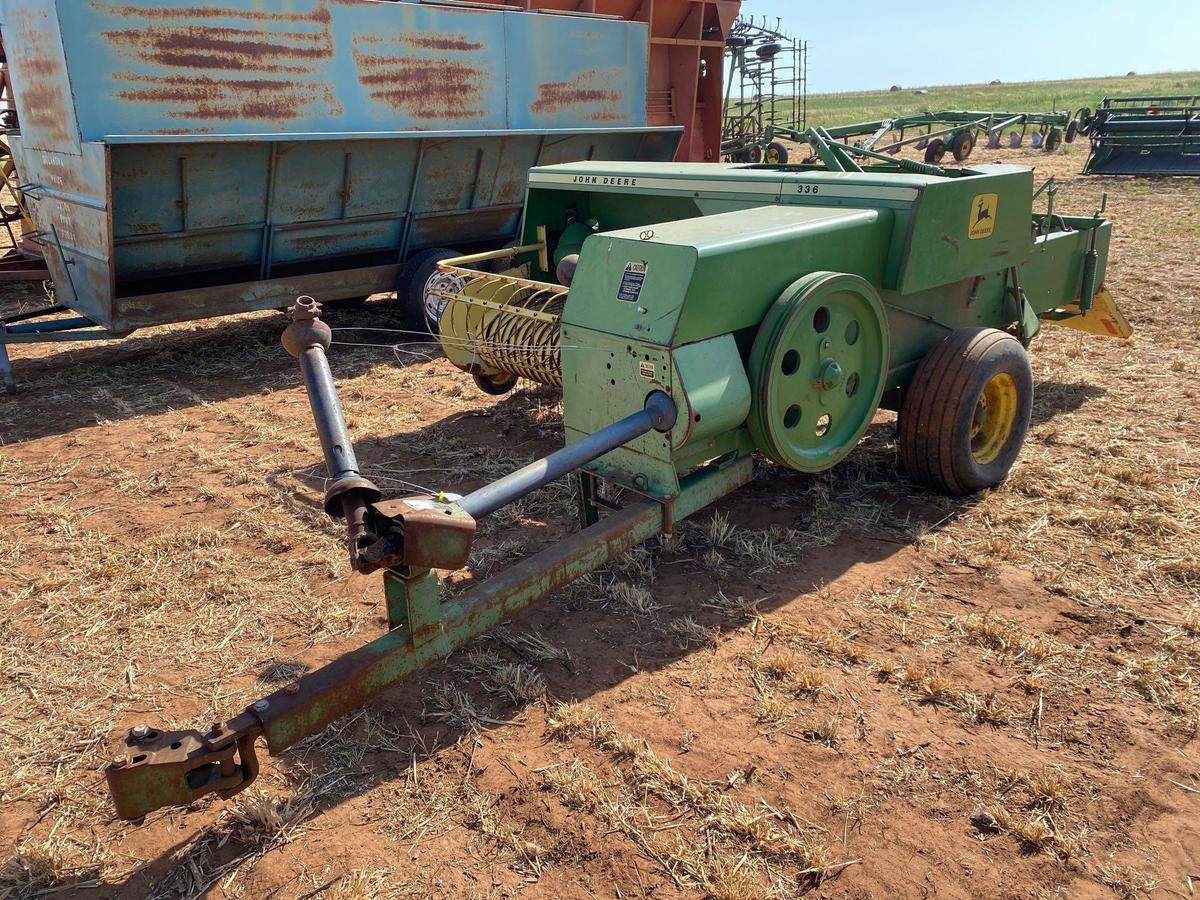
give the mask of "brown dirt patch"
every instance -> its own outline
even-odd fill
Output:
[[[237,708],[288,676],[365,642],[382,625],[379,580],[348,574],[337,533],[318,511],[318,452],[298,375],[277,343],[282,319],[267,313],[159,330],[106,346],[14,350],[21,391],[0,400],[0,895],[58,889],[71,896],[350,897],[795,897],[1002,897],[1183,895],[1200,871],[1197,667],[1200,663],[1200,411],[1196,383],[1200,326],[1200,187],[1195,180],[1078,179],[1079,144],[1061,155],[976,151],[977,158],[1025,161],[1064,180],[1058,209],[1089,214],[1105,190],[1116,231],[1108,282],[1139,331],[1127,345],[1048,329],[1034,347],[1038,394],[1033,435],[1009,484],[989,495],[956,502],[910,490],[897,472],[893,425],[883,416],[849,462],[817,478],[763,468],[754,484],[688,523],[672,546],[654,546],[525,615],[267,766],[257,789],[240,798],[156,814],[140,828],[112,821],[99,773],[124,729],[139,721],[189,728]],[[559,410],[553,392],[527,391],[493,405],[442,359],[376,347],[335,346],[333,364],[365,467],[387,488],[474,485],[556,445]],[[570,528],[570,490],[543,493],[486,529],[491,561],[541,546]],[[332,313],[335,326],[397,327],[385,303]],[[387,332],[338,332],[348,341],[389,344]]]

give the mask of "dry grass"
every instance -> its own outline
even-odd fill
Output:
[[[1195,250],[1200,209],[1193,181],[1070,181],[1078,158],[1025,157],[1066,178],[1062,208],[1090,211],[1106,189],[1117,226],[1108,282],[1140,330],[1129,346],[1046,330],[1031,353],[1038,388],[1030,440],[1009,483],[981,497],[947,501],[909,488],[898,471],[891,418],[882,415],[858,451],[833,471],[809,477],[760,462],[757,483],[623,558],[414,683],[264,764],[259,789],[228,802],[204,801],[133,830],[112,822],[97,770],[131,723],[191,727],[227,713],[379,632],[379,583],[348,575],[339,530],[320,513],[319,451],[296,372],[277,347],[278,318],[259,314],[141,334],[116,349],[15,348],[22,393],[0,399],[0,838],[0,897],[82,895],[94,881],[107,896],[449,897],[514,895],[524,890],[596,896],[690,893],[732,898],[795,897],[832,875],[832,892],[916,895],[906,861],[957,847],[944,889],[969,895],[985,867],[1012,893],[1045,895],[1106,890],[1128,897],[1188,888],[1177,863],[1200,770],[1195,741],[1200,630],[1200,391],[1193,383],[1200,318]],[[523,391],[498,403],[471,390],[439,360],[339,344],[331,359],[367,472],[389,492],[472,486],[512,470],[558,442],[562,411],[554,391]],[[563,533],[572,521],[575,483],[565,479],[486,522],[472,574],[480,578]],[[996,824],[964,844],[972,811],[986,811]],[[558,707],[548,695],[554,685],[591,705]]]
[[[827,874],[844,866],[791,815],[762,802],[754,809],[709,785],[688,776],[641,741],[616,731],[605,719],[585,704],[574,703],[555,706],[547,722],[551,734],[563,741],[580,736],[615,761],[612,783],[601,779],[594,769],[577,758],[546,772],[546,784],[568,804],[586,810],[623,834],[664,866],[680,884],[693,883],[712,896],[735,899],[788,897],[799,886],[819,883]],[[684,824],[686,829],[662,829],[655,826],[668,820]]]

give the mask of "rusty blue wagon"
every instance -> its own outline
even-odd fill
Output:
[[[147,326],[284,306],[301,293],[333,300],[395,290],[413,253],[431,248],[493,249],[516,234],[530,167],[576,160],[671,160],[684,129],[647,122],[650,22],[455,2],[378,2],[371,0],[127,0],[0,0],[0,28],[20,120],[8,133],[23,196],[56,286],[60,317],[0,322],[0,371],[9,380],[6,343],[115,337]],[[717,32],[738,4],[687,0]],[[698,34],[698,44],[723,42],[723,34]],[[692,80],[720,75],[697,64]]]

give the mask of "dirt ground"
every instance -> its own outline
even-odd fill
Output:
[[[349,573],[338,532],[319,512],[320,454],[297,371],[278,343],[282,317],[258,314],[151,331],[106,345],[13,350],[20,391],[0,398],[0,897],[408,897],[653,898],[1190,897],[1200,876],[1200,407],[1200,181],[1079,178],[1079,143],[1060,154],[978,150],[973,160],[1025,161],[1063,181],[1057,209],[1090,215],[1106,190],[1115,233],[1107,284],[1138,329],[1129,343],[1047,328],[1032,349],[1037,394],[1031,438],[1008,484],[988,495],[953,501],[910,488],[899,471],[892,420],[882,415],[847,463],[816,477],[761,466],[754,484],[688,521],[669,545],[658,541],[516,619],[282,757],[266,760],[260,782],[238,798],[156,813],[138,827],[114,820],[100,773],[129,726],[201,727],[382,631],[381,580]],[[528,389],[495,403],[427,346],[396,347],[398,321],[387,301],[330,313],[337,330],[331,360],[365,470],[389,492],[475,486],[559,444],[560,410],[554,391]],[[477,578],[572,528],[572,489],[559,484],[487,523],[472,574]],[[30,300],[8,289],[9,307]]]

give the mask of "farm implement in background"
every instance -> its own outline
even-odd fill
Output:
[[[0,0],[0,34],[6,57],[2,118],[31,228],[24,237],[42,248],[59,305],[16,325],[0,323],[0,379],[11,386],[6,344],[122,337],[140,328],[286,306],[300,293],[345,300],[398,290],[402,302],[433,273],[437,259],[506,245],[516,237],[530,167],[588,159],[663,161],[717,159],[724,41],[740,7],[737,0],[530,0],[508,5],[320,0],[218,0],[200,7],[170,0]]]
[[[732,162],[750,162],[787,163],[788,149],[776,140],[776,135],[805,127],[807,116],[807,42],[801,41],[781,30],[781,23],[778,19],[774,28],[768,26],[766,19],[749,18],[737,19],[726,41],[726,67],[728,71],[721,142],[721,159]]]
[[[881,407],[899,411],[898,446],[910,479],[951,495],[980,491],[1004,481],[1024,441],[1033,402],[1033,378],[1025,350],[1045,320],[1122,338],[1130,332],[1103,286],[1112,225],[1101,217],[1035,211],[1032,169],[1009,165],[946,169],[832,141],[814,130],[808,135],[828,165],[813,166],[586,162],[533,169],[518,248],[441,261],[426,304],[447,357],[489,393],[502,394],[523,378],[563,387],[564,447],[505,477],[462,494],[449,490],[385,500],[357,462],[326,356],[332,336],[313,300],[298,300],[282,343],[300,363],[328,472],[324,510],[346,522],[350,563],[357,573],[381,572],[389,630],[373,642],[301,677],[205,730],[165,731],[144,724],[133,728],[105,774],[118,814],[128,820],[214,793],[227,798],[246,788],[258,773],[257,741],[277,755],[522,610],[751,481],[756,452],[793,471],[823,472],[851,453]],[[443,590],[443,574],[469,564],[478,521],[571,472],[578,475],[582,530],[454,596]],[[502,258],[513,260],[502,273],[476,268]]]
[[[1200,175],[1200,96],[1184,96],[1104,98],[1094,113],[1085,109],[1079,114],[1090,143],[1090,153],[1083,174],[1170,175]]]
[[[1043,113],[988,111],[944,110],[918,113],[821,129],[823,133],[836,141],[851,141],[857,148],[882,151],[894,155],[907,145],[924,152],[925,162],[939,164],[948,156],[959,162],[965,161],[982,139],[988,149],[1023,147],[1027,139],[1033,148],[1053,152],[1064,142],[1073,143],[1079,130],[1077,120],[1068,113]],[[783,129],[775,127],[770,130],[770,138],[805,143],[808,139],[804,129]]]

